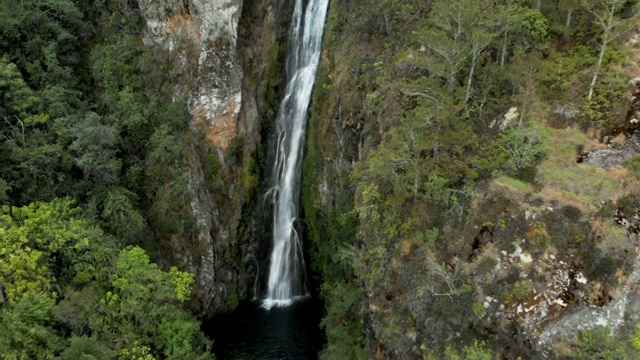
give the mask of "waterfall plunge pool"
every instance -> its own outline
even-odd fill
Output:
[[[317,359],[319,352],[325,344],[325,335],[320,326],[320,320],[323,314],[323,303],[312,296],[303,296],[295,299],[289,306],[281,307],[274,306],[269,310],[264,309],[262,299],[241,302],[233,313],[225,317],[220,316],[205,322],[202,329],[214,341],[212,349],[218,360],[250,360],[254,359],[265,360],[277,359],[290,360],[298,360]]]

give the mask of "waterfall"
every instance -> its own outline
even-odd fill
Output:
[[[308,108],[320,56],[322,35],[326,13],[328,0],[309,0],[305,7],[303,0],[296,0],[289,38],[286,68],[287,80],[285,94],[276,119],[277,140],[275,157],[271,168],[270,179],[272,186],[265,196],[271,203],[273,211],[272,235],[273,239],[273,248],[270,260],[267,297],[263,302],[263,307],[269,309],[274,306],[288,306],[294,297],[306,294],[304,279],[305,266],[298,224],[301,164]]]

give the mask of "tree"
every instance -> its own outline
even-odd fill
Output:
[[[94,320],[90,321],[93,331],[119,351],[131,351],[140,345],[150,346],[154,353],[164,358],[173,359],[189,358],[194,359],[204,359],[209,357],[206,344],[206,339],[199,329],[199,324],[185,311],[180,308],[181,302],[187,300],[194,280],[192,274],[181,272],[174,268],[169,272],[162,271],[156,264],[151,262],[145,251],[138,247],[129,247],[121,251],[110,278],[110,283],[103,295],[95,306]]]
[[[500,13],[497,17],[500,21],[501,34],[503,38],[500,59],[500,66],[504,67],[508,50],[508,41],[511,33],[520,23],[520,15],[522,8],[516,3],[512,1],[508,1],[503,5],[498,5],[497,9],[499,9]]]
[[[119,136],[115,129],[103,123],[101,117],[94,113],[88,113],[72,130],[75,140],[69,148],[74,152],[76,164],[82,169],[85,178],[93,181],[94,183],[102,185],[114,185],[118,183],[118,179],[121,167],[121,160],[116,157],[116,153],[119,141]]]
[[[627,2],[626,0],[583,0],[582,3],[586,10],[594,16],[594,22],[602,31],[599,44],[600,49],[596,65],[589,89],[587,100],[591,101],[606,51],[609,44],[615,40],[624,30],[620,28],[624,22],[616,16]]]
[[[431,56],[418,56],[417,64],[435,74],[444,78],[450,92],[457,83],[457,75],[462,69],[469,55],[468,44],[464,42],[464,34],[473,17],[462,2],[445,3],[444,1],[436,1],[433,5],[428,22],[424,26],[416,35],[423,47],[421,51],[426,52],[428,49]]]
[[[20,208],[4,206],[0,209],[0,282],[3,286],[8,304],[15,304],[24,296],[43,292],[52,296],[60,295],[61,291],[57,283],[58,276],[63,276],[66,268],[80,265],[74,257],[74,253],[82,251],[90,247],[90,240],[86,237],[93,229],[84,222],[75,217],[77,211],[73,209],[71,200],[56,199],[50,203],[33,204]]]
[[[48,119],[43,116],[32,118],[36,106],[40,103],[40,99],[26,83],[17,66],[11,62],[5,56],[0,59],[0,87],[3,96],[0,99],[0,114],[3,118],[3,122],[11,128],[15,136],[20,136],[23,143],[24,141],[24,130],[25,124],[40,123]]]
[[[537,85],[536,76],[540,70],[540,54],[536,52],[527,53],[517,54],[509,65],[508,70],[511,80],[518,90],[519,90],[515,97],[521,104],[519,110],[518,128],[521,128],[530,106],[532,96],[536,94]]]
[[[52,359],[58,351],[64,347],[64,341],[52,327],[54,323],[51,311],[56,301],[44,292],[32,292],[8,306],[0,306],[0,353],[3,359]]]
[[[20,197],[13,201],[19,204],[28,203],[35,200],[50,200],[57,195],[68,195],[64,174],[71,166],[69,155],[64,149],[63,142],[65,138],[59,133],[52,131],[57,122],[51,120],[49,114],[41,112],[42,99],[37,93],[27,85],[16,65],[3,58],[0,61],[0,89],[3,95],[0,101],[0,135],[5,139],[0,145],[1,150],[0,163],[3,167],[3,175],[4,179]]]
[[[89,337],[85,335],[80,337],[76,336],[71,337],[69,346],[62,352],[60,359],[65,360],[91,359],[92,360],[108,360],[116,357],[116,352],[109,348],[95,337]]]
[[[521,129],[509,128],[499,135],[497,143],[507,153],[506,164],[507,171],[515,172],[525,167],[533,165],[536,161],[541,159],[544,155],[544,150],[543,146],[544,140],[535,130],[529,128]]]
[[[485,54],[485,50],[494,38],[501,32],[496,14],[493,10],[494,0],[488,0],[474,1],[470,0],[462,0],[453,2],[441,1],[435,1],[426,24],[416,35],[428,56],[419,55],[418,64],[433,73],[444,78],[450,91],[457,85],[458,75],[470,61],[464,98],[464,103],[468,102],[471,96],[473,80],[478,63]]]
[[[559,9],[566,11],[565,26],[568,30],[570,28],[572,20],[573,12],[577,9],[578,9],[580,5],[580,1],[578,0],[560,0],[558,4]]]

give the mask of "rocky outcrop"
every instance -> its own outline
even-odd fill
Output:
[[[640,154],[640,138],[635,134],[628,139],[621,143],[616,143],[610,144],[607,148],[595,150],[586,154],[581,160],[586,164],[598,166],[607,169],[618,168],[622,167],[625,161],[626,160]]]
[[[181,81],[175,84],[175,95],[177,99],[188,102],[194,118],[194,122],[205,121],[209,124],[208,138],[221,148],[226,148],[237,134],[237,120],[242,101],[241,90],[242,72],[236,57],[237,32],[243,0],[139,0],[140,12],[146,21],[145,43],[149,45],[160,45],[170,50],[173,55]]]
[[[537,339],[536,346],[544,358],[549,358],[552,346],[555,342],[562,341],[566,343],[571,343],[575,341],[577,333],[582,330],[596,330],[603,327],[609,329],[615,334],[623,324],[629,319],[625,318],[631,314],[632,322],[637,322],[637,310],[640,306],[640,294],[637,289],[640,282],[640,256],[637,256],[633,264],[634,270],[629,276],[619,298],[606,304],[601,307],[580,307],[568,314],[563,316],[551,325],[545,328]]]
[[[215,145],[213,150],[223,165],[225,161],[224,151],[238,134],[238,121],[242,99],[242,72],[236,54],[237,35],[243,0],[139,0],[139,10],[146,23],[144,41],[147,46],[161,46],[168,50],[171,57],[169,61],[179,80],[173,86],[174,99],[187,103],[192,115],[191,128],[194,133],[205,131],[204,136]],[[228,168],[224,169],[225,179],[232,183],[221,188],[217,198],[225,201],[215,201],[210,189],[206,184],[204,163],[196,145],[192,141],[185,150],[185,161],[188,165],[188,188],[195,227],[192,239],[172,239],[172,260],[196,275],[195,295],[201,304],[197,305],[211,314],[230,310],[239,297],[247,294],[244,276],[234,269],[231,239],[236,237],[246,196],[236,191],[234,171]]]

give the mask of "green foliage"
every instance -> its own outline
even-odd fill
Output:
[[[608,72],[605,76],[601,77],[594,90],[593,97],[586,102],[584,113],[591,122],[602,126],[613,127],[621,114],[616,114],[616,111],[626,99],[625,91],[627,88],[627,79],[625,75],[617,72]]]
[[[257,165],[255,159],[251,156],[244,156],[242,162],[242,168],[241,183],[245,191],[243,192],[250,196],[255,190],[259,186],[259,182],[260,178],[258,172]]]
[[[572,348],[573,350],[569,358],[580,359],[601,359],[606,360],[627,359],[624,348],[623,343],[614,338],[608,328],[599,328],[595,330],[584,330],[580,332],[579,340]]]
[[[628,168],[633,176],[637,179],[640,180],[640,156],[635,156],[625,160],[624,165],[624,166]]]
[[[199,325],[183,310],[177,305],[188,298],[190,286],[193,282],[193,276],[173,268],[170,273],[162,271],[153,263],[142,249],[137,247],[130,247],[121,251],[110,278],[110,284],[107,291],[95,306],[102,320],[96,323],[94,330],[103,340],[116,346],[118,350],[134,348],[138,342],[148,345],[166,358],[182,358],[188,354],[197,359],[207,355],[196,350],[202,349],[206,341],[199,329]]]
[[[632,346],[640,355],[640,323],[639,323],[635,325],[635,332],[631,335],[630,340]]]
[[[2,289],[0,300],[2,323],[0,327],[0,348],[3,354],[24,354],[33,359],[49,358],[64,348],[63,334],[59,329],[67,327],[76,336],[62,353],[64,359],[83,353],[100,358],[111,358],[116,351],[128,351],[145,343],[151,354],[160,355],[164,358],[209,358],[206,341],[198,323],[179,304],[188,300],[194,280],[193,275],[173,268],[168,272],[160,270],[140,247],[131,247],[121,251],[118,256],[99,230],[77,217],[78,212],[69,200],[56,200],[51,203],[42,203],[20,208],[4,206],[0,215],[0,283]]]
[[[362,294],[360,289],[353,285],[338,282],[333,284],[325,283],[321,293],[326,302],[327,315],[323,318],[321,325],[325,328],[328,342],[328,346],[321,354],[321,359],[364,359],[368,357],[365,351],[365,338],[360,325],[358,321],[362,307]]]
[[[517,11],[517,16],[521,21],[515,32],[515,41],[518,51],[529,52],[539,50],[545,47],[547,40],[547,36],[549,28],[549,21],[538,9],[532,9],[522,8]]]
[[[486,344],[481,341],[474,340],[473,345],[469,346],[464,346],[461,355],[453,346],[447,346],[444,354],[446,359],[453,360],[492,360],[493,356],[492,352],[486,348]],[[424,357],[425,359],[429,359],[436,355],[431,354]]]
[[[84,335],[82,336],[73,336],[71,337],[69,346],[62,352],[60,359],[63,360],[91,359],[92,360],[106,360],[116,358],[116,352],[110,349],[102,343],[95,337],[89,337]]]
[[[169,180],[178,176],[181,169],[181,160],[180,153],[183,147],[181,139],[175,135],[171,133],[169,126],[163,125],[153,132],[149,140],[149,153],[147,159],[147,178],[150,190],[156,189]]]
[[[434,358],[443,358],[449,334],[456,333],[457,344],[451,344],[452,351],[464,358],[463,345],[472,343],[482,325],[505,335],[500,325],[480,324],[477,315],[484,310],[475,297],[467,290],[479,287],[485,296],[496,286],[478,278],[476,268],[469,269],[472,236],[466,210],[483,211],[485,202],[510,214],[513,204],[551,183],[563,185],[560,191],[544,191],[542,198],[567,204],[587,193],[589,204],[597,204],[611,188],[594,182],[603,182],[599,168],[564,166],[574,160],[574,144],[583,142],[578,130],[559,136],[531,119],[547,120],[549,110],[561,107],[577,109],[558,126],[565,127],[588,116],[601,123],[612,124],[619,111],[627,111],[621,97],[626,82],[614,67],[624,57],[612,41],[600,57],[603,33],[582,1],[537,2],[539,10],[524,1],[431,1],[421,5],[414,1],[387,0],[372,3],[332,2],[325,31],[325,51],[314,98],[311,122],[303,178],[303,198],[311,240],[338,256],[314,253],[315,265],[324,273],[332,273],[328,264],[349,265],[356,279],[346,270],[341,284],[360,283],[366,293],[368,335],[379,345],[377,357],[412,356],[420,344],[434,354]],[[549,244],[590,254],[583,260],[589,274],[611,274],[613,259],[586,248],[592,241],[579,223],[584,216],[569,211],[553,224],[545,218],[534,224],[533,246]],[[349,170],[333,170],[332,163],[349,159],[351,130],[357,139],[357,155],[348,190],[337,185]],[[356,230],[342,239],[333,240],[329,225],[345,213],[356,217]],[[477,343],[465,354],[472,358],[487,358],[504,350],[504,344]],[[526,301],[535,283],[514,279],[504,291],[512,293],[511,299]],[[591,104],[582,104],[593,68],[601,61],[603,65]],[[349,193],[354,188],[354,208],[338,212],[332,199]],[[511,223],[494,227],[489,242],[507,241],[501,232],[517,226]],[[517,107],[518,115],[510,125],[500,122],[508,108]],[[555,159],[562,159],[562,166],[537,169]],[[506,357],[527,356],[525,349],[520,355],[514,346]],[[530,224],[518,224],[518,233],[530,231]],[[494,192],[504,192],[506,199],[493,199]],[[474,198],[473,188],[490,199]],[[496,272],[491,260],[481,266]],[[325,289],[330,289],[331,280],[323,278]],[[331,189],[327,197],[318,184]],[[406,340],[416,328],[416,339]],[[589,189],[602,193],[592,197]],[[330,337],[330,343],[342,340]]]
[[[121,166],[121,160],[116,158],[116,152],[119,140],[118,135],[114,128],[103,124],[102,120],[96,113],[90,113],[72,130],[75,140],[69,148],[76,154],[76,164],[82,169],[85,179],[89,179],[95,183],[99,184],[112,185],[118,183]]]
[[[464,360],[489,360],[493,359],[492,352],[488,349],[486,347],[485,343],[483,342],[474,341],[474,344],[471,346],[466,346],[463,348]]]
[[[484,307],[483,303],[479,302],[474,302],[472,306],[472,309],[475,316],[479,317],[483,317],[486,313],[487,309]]]
[[[233,138],[226,151],[228,157],[230,162],[236,163],[242,160],[243,154],[243,150],[245,142],[244,136],[240,135]]]
[[[184,139],[190,117],[186,104],[171,102],[172,67],[165,51],[144,46],[140,32],[141,19],[128,2],[52,0],[0,1],[0,138],[0,165],[3,169],[0,184],[0,219],[0,310],[3,321],[0,325],[0,358],[82,358],[147,357],[184,359],[210,357],[198,323],[181,307],[189,298],[194,281],[193,276],[173,268],[167,273],[158,268],[140,248],[120,250],[121,244],[140,244],[153,237],[160,240],[186,232],[191,210],[187,205],[187,177],[183,169]]]
[[[6,181],[1,178],[0,179],[0,205],[3,205],[8,202],[9,198],[7,194],[7,192],[11,190],[10,186],[8,185]]]
[[[177,102],[171,102],[164,111],[159,114],[160,118],[159,123],[169,125],[173,131],[178,132],[184,130],[187,126],[190,120],[191,120],[191,116],[187,107],[186,104]]]
[[[58,199],[51,203],[33,204],[27,207],[17,208],[5,206],[0,210],[0,265],[0,282],[4,287],[8,304],[16,304],[23,296],[44,292],[54,296],[56,289],[52,286],[56,281],[57,275],[62,275],[61,270],[75,262],[76,254],[90,247],[90,242],[85,236],[92,233],[92,229],[83,222],[74,217],[75,211],[72,207],[72,201]],[[60,264],[53,264],[56,260]]]
[[[506,156],[505,160],[505,169],[509,173],[514,174],[523,169],[532,166],[544,157],[545,152],[544,145],[546,140],[538,131],[529,128],[523,129],[509,128],[501,133],[498,138],[497,144],[500,148],[499,152],[503,152]]]
[[[105,197],[99,219],[102,220],[102,227],[118,238],[128,243],[132,243],[140,241],[147,226],[143,217],[132,201],[134,194],[123,188],[110,188]]]
[[[62,337],[51,327],[53,318],[51,312],[56,301],[44,292],[33,292],[22,297],[10,307],[3,306],[0,311],[0,353],[4,359],[51,359],[62,348],[64,343]]]
[[[223,184],[219,176],[219,172],[222,165],[219,158],[217,153],[215,151],[204,155],[203,160],[203,168],[205,177],[211,189],[215,190],[220,188]]]
[[[3,92],[1,107],[2,111],[1,116],[8,117],[14,116],[29,124],[36,122],[42,122],[48,120],[44,114],[39,117],[33,117],[33,113],[41,100],[25,82],[21,73],[17,66],[13,63],[5,56],[0,59],[0,87]]]
[[[178,300],[183,302],[189,299],[191,293],[191,289],[194,282],[194,278],[193,274],[186,272],[179,271],[176,267],[171,267],[170,271],[171,279],[170,281],[175,288],[176,293],[176,297]]]
[[[516,300],[521,301],[525,301],[528,297],[532,289],[532,285],[531,284],[528,280],[519,280],[515,282],[513,286],[512,293]]]
[[[542,70],[540,76],[541,90],[544,95],[550,98],[556,98],[564,96],[571,87],[575,86],[578,82],[583,80],[580,76],[583,70],[594,63],[596,59],[590,47],[584,46],[576,46],[569,50],[564,52],[551,52],[548,57],[542,63]]]

